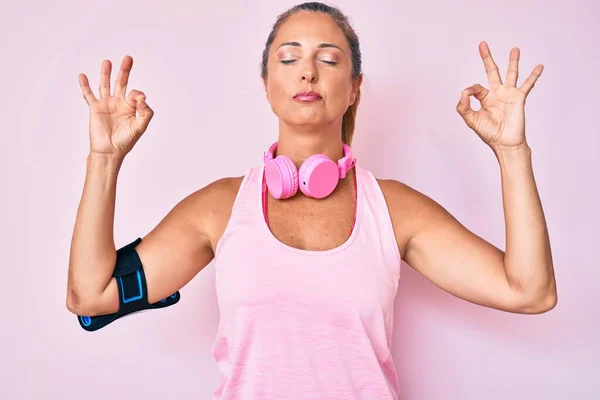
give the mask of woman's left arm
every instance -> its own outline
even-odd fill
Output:
[[[531,149],[526,141],[524,107],[526,98],[544,68],[539,64],[520,87],[516,87],[518,72],[519,48],[511,49],[506,84],[502,82],[486,42],[480,42],[479,49],[491,85],[489,90],[477,84],[464,90],[456,109],[466,123],[493,151],[499,163],[501,174],[503,202],[506,230],[506,250],[503,252],[467,229],[435,201],[403,184],[389,184],[386,192],[395,226],[399,218],[393,214],[410,212],[411,226],[405,246],[405,261],[440,287],[452,294],[475,303],[511,312],[527,314],[537,314],[551,310],[557,304],[557,293],[550,242],[545,219],[532,168]],[[470,95],[481,102],[481,109],[475,112],[470,106]]]
[[[525,301],[535,311],[548,311],[556,305],[557,295],[550,241],[543,209],[534,178],[531,156],[531,149],[527,146],[520,148],[494,151],[500,165],[506,232],[506,249],[503,262],[509,284],[515,292],[522,295]]]

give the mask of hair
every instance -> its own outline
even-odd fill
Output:
[[[294,14],[305,11],[312,12],[319,12],[329,15],[337,24],[343,32],[346,38],[351,51],[352,69],[352,79],[355,80],[362,74],[361,65],[361,55],[358,36],[351,25],[347,16],[343,14],[341,10],[335,7],[318,2],[307,2],[295,6],[279,15],[266,42],[265,49],[263,50],[261,66],[261,76],[263,80],[267,78],[267,68],[269,51],[281,25],[287,21]],[[360,100],[360,89],[359,87],[355,101],[345,112],[342,119],[342,128],[341,133],[343,144],[351,145],[355,126],[355,122],[357,110]]]

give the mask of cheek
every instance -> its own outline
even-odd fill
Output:
[[[268,79],[268,83],[270,98],[273,100],[278,99],[284,96],[291,89],[289,88],[291,80],[289,76],[286,76],[286,72],[280,69],[277,69],[271,73]],[[287,75],[289,75],[288,71]]]
[[[272,109],[276,115],[280,116],[286,113],[285,109],[287,106],[286,97],[290,97],[286,93],[285,87],[281,80],[274,76],[268,78],[267,89],[268,100]]]
[[[329,80],[329,84],[327,86],[328,99],[331,104],[335,103],[336,106],[343,107],[347,106],[351,100],[352,86],[351,82],[345,77],[336,76]]]

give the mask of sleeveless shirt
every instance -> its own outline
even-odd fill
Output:
[[[216,247],[214,260],[216,291],[220,314],[220,320],[212,352],[221,376],[220,382],[213,394],[213,400],[254,399],[258,400],[285,399],[322,400],[341,399],[382,400],[398,398],[399,382],[391,351],[394,301],[400,277],[400,256],[386,202],[380,187],[372,173],[355,164],[356,192],[355,222],[348,239],[336,248],[320,251],[298,249],[281,242],[271,232],[263,213],[264,165],[251,167],[244,176],[234,201],[230,219]]]

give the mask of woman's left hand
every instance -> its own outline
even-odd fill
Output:
[[[479,84],[474,84],[463,91],[456,109],[469,127],[479,135],[482,140],[495,150],[515,149],[527,145],[525,134],[525,116],[524,109],[526,98],[541,74],[544,65],[537,65],[529,76],[520,87],[516,87],[518,76],[518,67],[520,50],[516,48],[511,49],[508,70],[505,84],[501,79],[498,68],[492,57],[487,42],[481,42],[478,47],[487,73],[490,88],[486,89]],[[474,111],[470,105],[470,96],[474,96],[481,104],[480,110]]]

